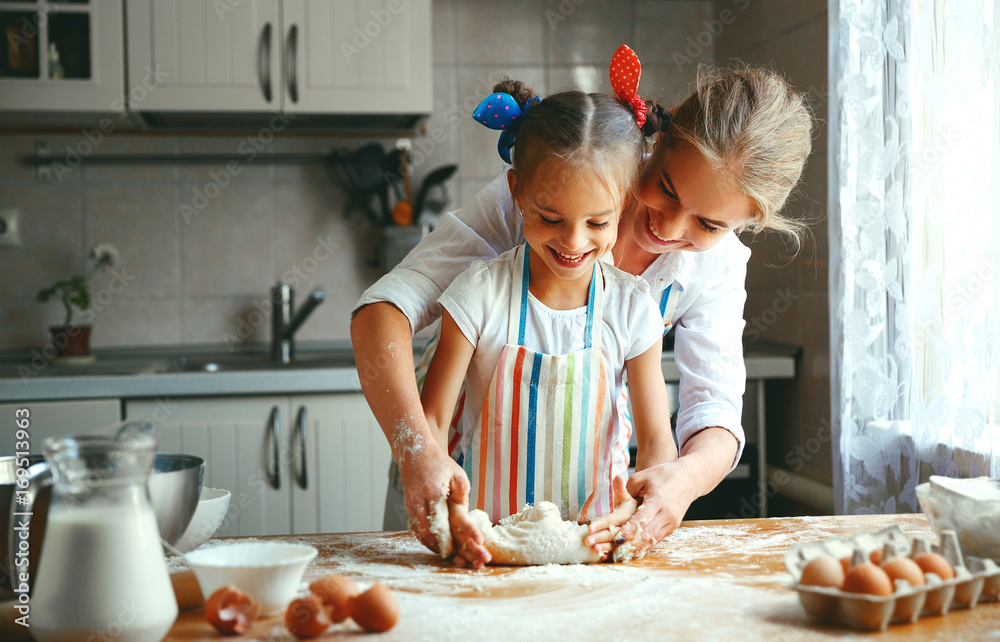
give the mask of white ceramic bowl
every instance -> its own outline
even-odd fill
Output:
[[[196,576],[204,598],[208,598],[218,588],[231,584],[247,593],[261,605],[261,615],[273,614],[283,609],[295,595],[306,567],[318,553],[317,549],[309,545],[272,541],[259,541],[216,545],[188,553],[184,557]]]
[[[984,478],[958,479],[931,476],[929,483],[920,484],[916,489],[918,500],[922,509],[927,516],[935,533],[940,537],[943,530],[954,530],[958,537],[960,547],[964,555],[1000,560],[1000,480]]]
[[[202,489],[196,510],[188,526],[173,548],[182,553],[186,553],[195,549],[212,537],[224,520],[230,503],[231,493],[226,489],[206,488]]]

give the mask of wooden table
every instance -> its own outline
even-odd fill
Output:
[[[320,554],[307,570],[305,581],[330,573],[348,574],[361,584],[379,581],[393,589],[402,609],[398,625],[379,640],[591,640],[830,640],[864,636],[884,640],[932,640],[965,641],[1000,640],[1000,604],[982,604],[971,610],[953,611],[944,616],[923,618],[914,624],[892,626],[886,632],[867,634],[817,625],[806,618],[783,565],[783,556],[789,545],[898,525],[908,534],[932,535],[926,517],[917,515],[814,517],[686,522],[640,562],[566,567],[490,567],[480,572],[458,569],[425,550],[410,533],[373,533],[290,536],[281,539],[313,544]],[[167,640],[218,639],[198,609],[182,612]],[[248,639],[291,640],[278,616],[258,621]],[[350,622],[331,628],[323,638],[357,637],[360,629]]]

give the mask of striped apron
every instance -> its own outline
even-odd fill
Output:
[[[512,293],[509,305],[508,341],[501,352],[479,419],[465,440],[464,467],[471,483],[470,502],[490,515],[494,523],[525,506],[545,499],[559,506],[564,518],[585,521],[613,510],[612,475],[627,473],[627,467],[613,466],[612,452],[618,441],[611,391],[613,386],[600,349],[604,292],[603,274],[597,262],[591,279],[583,349],[560,356],[531,351],[524,344],[528,301],[529,263],[525,244],[513,264]]]
[[[461,421],[466,397],[465,385],[463,382],[458,403],[448,430],[447,443],[448,453],[460,466],[464,466],[464,459],[460,445],[462,433]],[[678,283],[673,282],[662,292],[659,304],[659,308],[664,324],[663,334],[666,335],[673,327],[673,318],[678,302],[678,291],[683,290]],[[422,389],[423,382],[430,362],[436,349],[440,336],[440,323],[417,357],[415,367],[418,389]],[[620,425],[628,434],[624,439],[626,445],[631,434],[633,422],[630,409],[627,385],[622,387],[617,404]],[[398,466],[393,459],[388,474],[390,486],[402,493]],[[629,454],[627,447],[619,454],[616,449],[616,458],[623,457],[628,461]]]

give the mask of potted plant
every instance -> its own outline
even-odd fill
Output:
[[[91,297],[88,287],[88,281],[97,273],[119,262],[120,256],[116,248],[108,244],[100,243],[93,246],[88,257],[94,262],[86,274],[73,276],[40,290],[36,297],[37,301],[44,303],[54,298],[58,299],[65,307],[65,319],[63,325],[50,327],[52,342],[56,348],[57,355],[64,357],[89,355],[89,349],[91,328],[88,324],[74,325],[74,307],[81,312],[90,309]]]

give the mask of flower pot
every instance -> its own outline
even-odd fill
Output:
[[[67,357],[86,356],[90,354],[90,342],[91,328],[88,324],[80,326],[50,326],[51,341],[56,348],[57,357]]]

